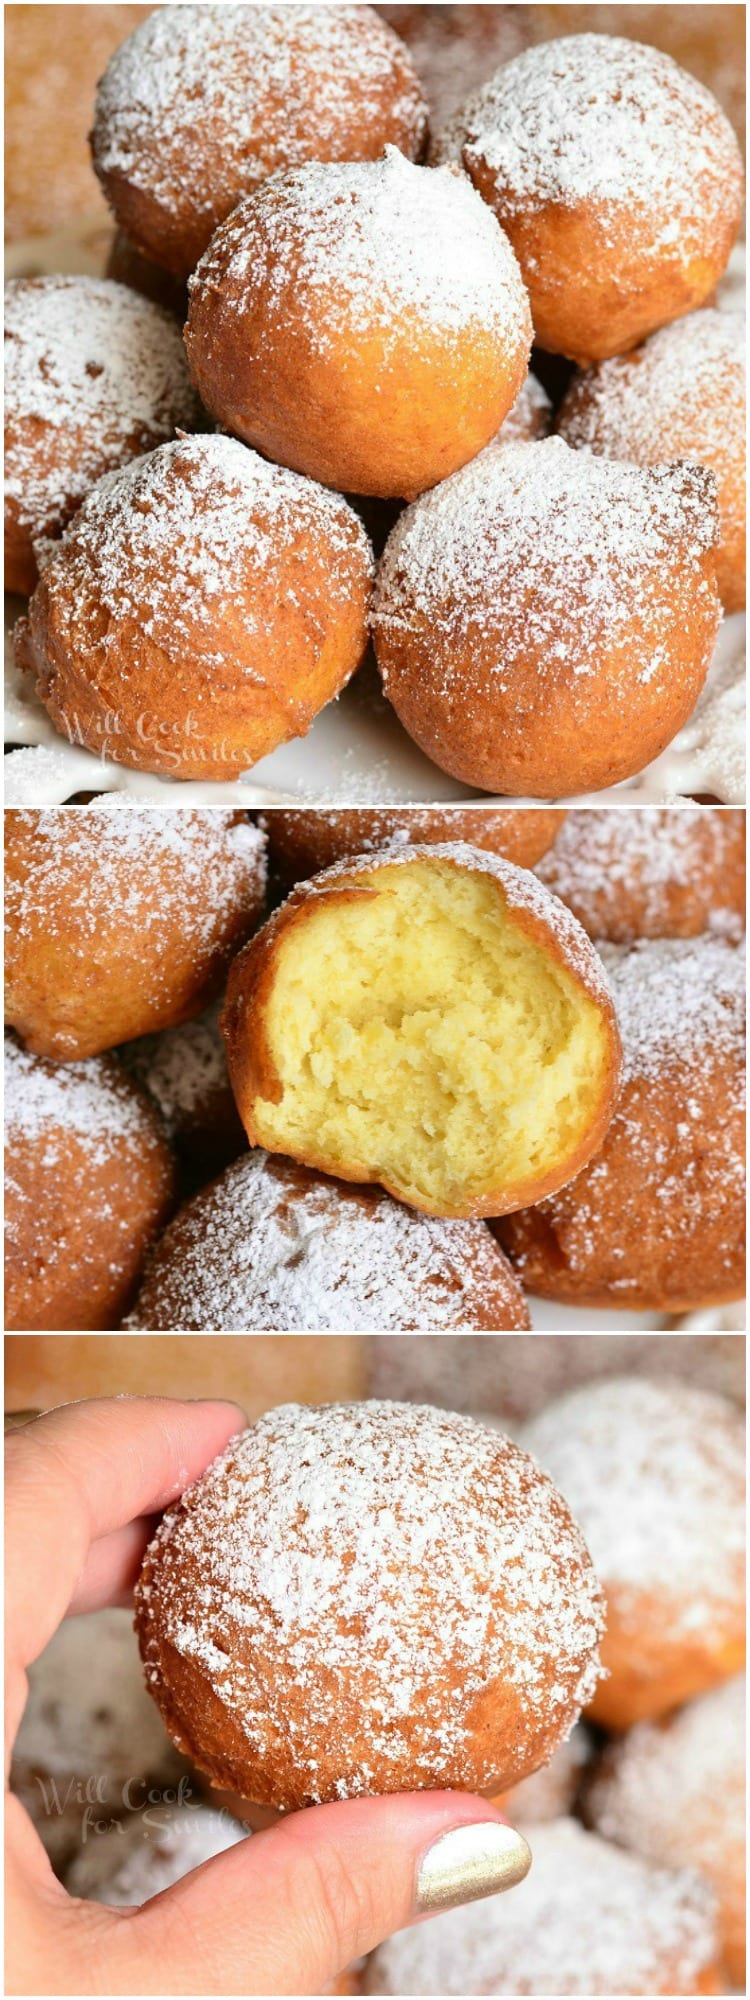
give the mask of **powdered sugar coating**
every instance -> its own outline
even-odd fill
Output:
[[[587,1791],[586,1812],[599,1834],[662,1864],[679,1865],[687,1861],[704,1869],[719,1885],[727,1854],[744,1846],[745,1818],[745,1676],[739,1675],[692,1702],[662,1723],[641,1723],[608,1748],[603,1767]]]
[[[618,1623],[631,1628],[635,1645],[642,1630],[644,1596],[655,1598],[669,1619],[673,1639],[709,1630],[742,1600],[744,1553],[744,1446],[742,1421],[736,1410],[719,1397],[677,1381],[656,1382],[622,1376],[581,1388],[543,1410],[522,1432],[522,1443],[560,1486],[588,1542],[605,1591],[617,1594]]]
[[[555,1751],[550,1761],[503,1796],[503,1810],[514,1825],[526,1826],[552,1822],[573,1811],[585,1770],[593,1758],[593,1737],[583,1722],[578,1722],[568,1738]]]
[[[396,1935],[378,1949],[370,1961],[364,1981],[367,1993],[397,1995],[628,1995],[697,1992],[700,1975],[713,1973],[716,1953],[713,1895],[695,1873],[658,1871],[604,1843],[571,1820],[562,1819],[533,1831],[533,1864],[525,1880],[508,1895],[496,1896],[450,1911]]]
[[[6,503],[12,500],[18,521],[36,535],[57,535],[87,492],[104,473],[169,439],[180,429],[195,430],[202,419],[199,401],[190,381],[180,330],[171,315],[125,286],[85,276],[58,276],[10,281],[5,292]]]
[[[218,1027],[221,999],[198,1018],[181,1024],[175,1028],[138,1038],[123,1048],[120,1056],[132,1074],[147,1088],[158,1104],[170,1137],[180,1133],[219,1094],[230,1089],[224,1046]]]
[[[5,829],[12,843],[12,824],[26,842],[22,874],[8,869],[6,885],[6,929],[13,938],[53,936],[64,919],[66,947],[80,960],[84,978],[90,970],[92,943],[120,922],[132,936],[134,925],[150,949],[158,945],[167,923],[190,930],[197,979],[218,948],[221,925],[235,915],[240,899],[261,903],[266,883],[265,834],[233,810],[160,809],[152,804],[121,798],[93,800],[87,807],[15,811]],[[169,991],[169,965],[155,955],[154,974]]]
[[[136,1329],[168,1327],[254,1331],[309,1331],[350,1332],[407,1328],[459,1329],[480,1325],[529,1325],[522,1294],[484,1223],[423,1217],[374,1189],[349,1187],[255,1150],[238,1161],[181,1213],[156,1251],[128,1325]]]
[[[86,1829],[91,1833],[91,1820],[106,1821],[145,1803],[147,1795],[178,1784],[184,1767],[143,1684],[143,1675],[129,1609],[108,1608],[64,1621],[44,1651],[29,1667],[27,1702],[13,1748],[10,1785],[13,1793],[21,1799],[58,1874],[80,1847]]]
[[[152,1137],[145,1102],[110,1058],[94,1058],[77,1064],[53,1065],[29,1053],[6,1032],[5,1041],[5,1139],[10,1152],[9,1169],[13,1186],[13,1147],[43,1140],[45,1169],[53,1176],[71,1134],[86,1150],[93,1165],[105,1167],[108,1155],[123,1146],[140,1149],[146,1135]]]
[[[704,460],[707,437],[713,430],[719,451],[728,428],[739,431],[743,427],[745,403],[745,334],[742,314],[706,307],[656,331],[632,354],[607,359],[575,380],[566,395],[560,426],[565,439],[577,448],[586,447],[613,458],[624,457],[643,465],[671,461],[682,454]]]
[[[501,341],[531,340],[531,324],[525,288],[511,244],[467,179],[448,168],[433,171],[410,163],[395,146],[387,146],[380,161],[336,164],[313,162],[267,181],[247,203],[240,204],[215,237],[190,282],[191,298],[219,287],[229,306],[242,311],[248,281],[263,292],[264,323],[283,326],[290,281],[294,283],[295,310],[305,321],[305,338],[313,352],[337,351],[353,327],[365,340],[370,329],[398,351],[403,345],[405,317],[418,345],[425,329],[434,339],[465,340],[474,328]]]
[[[425,1408],[370,1402],[308,1409],[292,1404],[268,1413],[225,1452],[164,1518],[146,1556],[136,1598],[141,1644],[153,1693],[179,1716],[180,1701],[170,1663],[172,1647],[221,1703],[256,1775],[277,1776],[282,1762],[287,1781],[274,1801],[283,1804],[447,1783],[486,1787],[511,1765],[518,1777],[552,1751],[595,1686],[602,1603],[585,1545],[554,1488],[509,1441],[462,1418]],[[492,1719],[487,1704],[495,1694],[500,1705]]]
[[[744,814],[687,807],[681,810],[651,808],[572,811],[565,816],[553,846],[535,866],[540,880],[574,910],[590,936],[625,943],[639,936],[650,937],[706,928],[735,942],[742,936],[745,912],[738,909],[740,847],[744,846]]]
[[[45,584],[62,620],[76,622],[76,602],[86,602],[95,578],[97,603],[111,622],[102,632],[101,649],[105,659],[110,644],[120,647],[122,622],[135,621],[140,631],[173,656],[187,643],[206,669],[230,665],[242,674],[244,661],[238,656],[243,624],[253,639],[252,574],[277,575],[279,593],[289,593],[286,566],[306,537],[323,538],[328,555],[330,594],[350,597],[352,551],[367,575],[372,567],[369,545],[358,517],[341,497],[288,470],[268,463],[241,443],[220,434],[176,441],[97,483],[45,570]]]
[[[629,711],[635,686],[670,678],[673,668],[665,646],[654,652],[652,608],[681,585],[685,602],[713,605],[716,630],[720,618],[714,583],[705,576],[703,558],[716,539],[715,481],[704,468],[686,464],[647,470],[571,451],[559,437],[487,451],[404,510],[391,533],[380,565],[374,612],[375,639],[397,641],[410,633],[416,619],[428,621],[438,641],[446,696],[459,673],[464,687],[466,650],[480,644],[497,648],[491,676],[499,694],[512,691],[515,663],[533,648],[539,672],[556,679],[563,667],[575,679],[596,677],[603,655],[627,643],[627,672],[621,667],[623,712]],[[381,663],[386,692],[389,684],[388,664]]]
[[[139,1906],[181,1880],[185,1874],[245,1839],[247,1830],[228,1814],[195,1803],[175,1806],[166,1805],[144,1816],[137,1814],[104,1834],[92,1835],[67,1872],[65,1885],[70,1895],[115,1907]]]
[[[338,158],[351,145],[353,119],[360,128],[363,148],[369,128],[382,129],[386,103],[388,136],[399,136],[416,156],[426,128],[426,108],[406,50],[368,7],[208,5],[171,6],[154,11],[115,53],[100,83],[95,111],[94,152],[98,172],[123,176],[169,208],[188,190],[196,207],[217,218],[235,206],[240,195],[280,168],[297,166],[311,156]]]
[[[666,1071],[674,1076],[722,1059],[737,1065],[737,1082],[741,1095],[745,1005],[745,977],[743,955],[722,938],[704,933],[693,939],[663,940],[638,940],[630,949],[602,944],[601,957],[611,981],[623,1045],[624,1081],[637,1077],[661,1081]]]
[[[625,211],[648,225],[652,248],[677,249],[684,259],[713,253],[716,210],[740,201],[742,182],[741,155],[730,125],[711,93],[660,50],[615,36],[584,34],[554,40],[527,50],[502,68],[453,119],[446,143],[449,153],[458,146],[470,173],[485,165],[496,182],[502,212],[510,216],[531,212],[556,203],[568,209],[590,204],[605,231],[609,214],[615,227]]]
[[[496,436],[485,449],[506,448],[508,444],[534,441],[548,435],[551,426],[552,408],[550,400],[541,383],[533,373],[529,372],[513,405]]]

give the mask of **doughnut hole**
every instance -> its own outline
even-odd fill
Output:
[[[242,960],[235,962],[224,1020],[236,1096],[252,1140],[355,1180],[377,1180],[418,1210],[447,1216],[500,1213],[519,1204],[523,1187],[558,1186],[571,1176],[574,1161],[596,1149],[607,1121],[613,1068],[612,1021],[545,936],[531,935],[507,905],[492,876],[420,859],[379,868],[376,889],[314,900],[284,926],[261,994],[243,1002]],[[259,1043],[248,1055],[242,1017],[247,1005]]]
[[[411,499],[471,460],[495,435],[513,406],[527,374],[532,332],[527,296],[510,244],[465,178],[450,168],[431,170],[413,165],[391,146],[377,163],[315,164],[269,180],[219,227],[191,282],[186,342],[191,373],[204,403],[220,424],[271,459],[343,492],[382,498]]]

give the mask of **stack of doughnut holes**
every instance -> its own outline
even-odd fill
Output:
[[[528,1291],[565,1302],[672,1316],[741,1298],[744,1279],[743,1026],[744,814],[709,808],[557,813],[507,807],[270,811],[258,826],[238,811],[180,813],[104,797],[77,808],[6,813],[6,1008],[8,1080],[6,1309],[10,1328],[114,1327],[124,1319],[140,1330],[476,1332],[529,1327]],[[431,1148],[406,1105],[392,1112],[381,1075],[362,1143],[392,1144],[391,1164],[355,1154],[337,1122],[348,1075],[340,1036],[376,1037],[397,1078],[405,1046],[385,1028],[407,969],[441,1055],[474,1107],[460,995],[423,970],[420,925],[440,926],[441,950],[463,953],[463,983],[493,1015],[492,979],[512,950],[512,979],[557,1035],[583,1036],[600,1071],[593,1098],[581,1100],[577,1137],[561,1129],[553,1092],[531,1186],[496,1132],[481,1172],[474,1165],[494,1083],[485,1078],[469,1164],[455,1175],[464,1130],[434,1095],[436,1070],[430,1039],[408,1056],[435,1122]],[[312,1142],[285,1104],[299,1096],[296,992],[317,989],[325,1069]],[[345,959],[359,950],[377,958],[378,1002],[349,1028],[338,997]],[[278,1098],[250,1093],[255,1064],[277,1019]],[[460,925],[478,897],[500,942],[488,960]],[[399,931],[370,934],[367,925],[400,921],[397,891],[405,894],[415,956],[410,962]],[[501,1075],[518,1029],[501,1005],[495,1062]],[[524,1121],[533,1060],[517,1104]],[[283,997],[288,952],[293,998]],[[263,925],[269,895],[279,906]]]
[[[388,701],[427,757],[475,791],[556,799],[610,786],[643,770],[687,723],[704,686],[722,614],[744,604],[743,340],[737,318],[711,304],[739,228],[743,177],[736,136],[715,97],[662,50],[615,35],[583,32],[519,50],[437,129],[407,45],[372,8],[184,6],[150,12],[109,61],[97,93],[91,138],[93,165],[120,234],[107,277],[19,279],[9,295],[7,566],[12,586],[31,598],[16,627],[16,651],[59,733],[120,764],[187,780],[232,780],[309,726],[358,669],[371,639]],[[556,412],[530,363],[562,362],[570,385]],[[365,526],[385,507],[393,522],[377,566]],[[189,300],[183,347],[170,309],[186,282]]]

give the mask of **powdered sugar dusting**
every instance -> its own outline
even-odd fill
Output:
[[[744,816],[739,813],[686,808],[679,810],[652,808],[572,811],[565,816],[553,846],[535,866],[540,880],[574,909],[590,936],[628,943],[629,937],[666,935],[688,913],[696,930],[705,927],[735,941],[743,934],[743,918],[736,906],[736,895],[722,902],[722,893],[728,869],[735,889],[740,845],[744,840]]]
[[[551,426],[552,408],[550,400],[540,381],[530,371],[524,382],[513,405],[496,436],[485,449],[505,448],[509,443],[530,442],[548,435]]]
[[[561,1488],[588,1542],[604,1589],[617,1591],[618,1619],[625,1624],[631,1616],[635,1638],[642,1630],[643,1593],[656,1595],[663,1610],[667,1605],[672,1634],[697,1632],[733,1608],[742,1589],[744,1550],[744,1448],[742,1420],[736,1410],[719,1397],[677,1381],[658,1382],[624,1377],[582,1387],[541,1412],[523,1431],[523,1443]]]
[[[108,1781],[107,1796],[115,1804],[117,1788],[136,1775],[167,1782],[179,1773],[179,1760],[144,1689],[141,1666],[132,1628],[132,1616],[127,1609],[110,1607],[79,1617],[65,1619],[40,1657],[30,1666],[27,1704],[13,1749],[13,1764],[66,1780],[74,1773],[83,1785],[95,1775]],[[81,1815],[85,1806],[77,1799]]]
[[[200,404],[190,381],[180,330],[170,314],[123,285],[83,276],[58,276],[9,282],[5,296],[6,496],[14,502],[19,521],[39,535],[56,535],[85,494],[104,473],[171,438],[178,429],[194,430],[200,422]]]
[[[622,1304],[658,1301],[659,1311],[739,1295],[744,1281],[743,1222],[745,1198],[744,956],[722,938],[705,933],[687,940],[641,940],[631,947],[600,946],[610,979],[623,1048],[622,1091],[600,1153],[569,1184],[531,1210],[505,1219],[499,1232],[523,1281],[553,1295]],[[540,1240],[537,1219],[552,1250],[552,1261]]]
[[[608,1748],[603,1765],[587,1794],[586,1810],[600,1834],[660,1863],[678,1864],[689,1858],[715,1878],[720,1877],[728,1853],[743,1850],[745,1826],[745,1676],[739,1675],[692,1702],[663,1723],[641,1723]]]
[[[295,1788],[306,1801],[400,1788],[417,1770],[420,1784],[490,1784],[509,1751],[472,1728],[472,1706],[495,1685],[512,1691],[515,1754],[519,1775],[565,1734],[596,1682],[602,1604],[583,1541],[553,1487],[509,1441],[463,1417],[405,1405],[370,1403],[309,1409],[291,1405],[270,1412],[226,1451],[165,1517],[150,1547],[137,1593],[142,1649],[153,1688],[168,1695],[169,1667],[162,1646],[174,1647],[206,1680],[248,1743],[248,1758],[262,1764],[280,1743],[292,1753]]]
[[[703,460],[712,435],[720,454],[728,431],[742,432],[745,403],[745,341],[743,315],[707,307],[658,330],[633,354],[607,359],[577,378],[567,393],[559,421],[560,432],[571,445],[593,449],[613,458],[622,456],[642,464],[669,462],[683,454]]]
[[[218,1094],[230,1090],[224,1045],[218,1026],[220,1001],[198,1018],[181,1024],[175,1028],[137,1038],[122,1049],[121,1058],[129,1070],[150,1092],[158,1104],[170,1136],[180,1133],[196,1114],[205,1109]]]
[[[517,260],[508,240],[467,179],[449,168],[433,170],[411,164],[394,146],[387,146],[380,161],[348,164],[314,163],[267,181],[257,193],[234,211],[212,242],[190,282],[191,296],[218,286],[244,311],[246,283],[261,290],[268,320],[283,312],[292,278],[296,311],[305,321],[305,341],[320,351],[338,347],[353,325],[365,336],[371,326],[402,346],[405,315],[413,314],[412,337],[424,326],[449,340],[477,328],[501,341],[532,340],[529,307]]]
[[[653,243],[687,256],[715,254],[714,230],[717,208],[739,203],[742,184],[741,156],[731,126],[710,92],[666,55],[652,47],[614,36],[586,34],[554,40],[527,50],[499,70],[453,121],[448,147],[463,143],[463,158],[470,172],[485,164],[496,180],[501,211],[510,216],[557,202],[568,208],[583,204],[596,205],[599,226],[606,226],[608,211],[621,221],[623,209],[635,213],[640,227],[647,218]]]
[[[534,1829],[531,1873],[508,1895],[496,1896],[450,1911],[396,1935],[378,1949],[369,1964],[364,1983],[367,1993],[395,1995],[618,1995],[697,1991],[700,1974],[713,1972],[716,1953],[714,1897],[696,1873],[659,1871],[603,1842],[569,1819]]]
[[[120,924],[131,942],[136,931],[155,951],[152,975],[169,989],[169,967],[162,951],[165,923],[189,926],[197,980],[221,944],[221,931],[246,897],[251,907],[262,898],[265,886],[265,834],[231,810],[170,810],[120,797],[93,801],[88,807],[17,811],[5,825],[12,865],[15,825],[23,843],[23,872],[8,867],[6,886],[6,929],[13,939],[56,935],[64,923],[66,952],[79,960],[85,980],[90,974],[92,943]]]
[[[156,9],[113,55],[98,89],[93,147],[98,171],[124,176],[170,208],[187,190],[195,207],[206,211],[207,223],[233,208],[241,194],[280,168],[295,166],[311,156],[337,158],[351,147],[353,124],[364,147],[368,130],[383,130],[418,154],[426,127],[426,108],[406,49],[368,7],[208,5]]]
[[[6,1033],[5,1042],[5,1105],[6,1137],[11,1156],[14,1145],[44,1141],[44,1171],[53,1174],[71,1134],[99,1164],[104,1165],[109,1154],[123,1145],[142,1146],[145,1134],[152,1138],[144,1102],[109,1058],[94,1058],[77,1064],[53,1065],[31,1054]]]
[[[601,956],[611,980],[623,1046],[625,1080],[635,1077],[663,1080],[666,1071],[681,1072],[724,1060],[735,1066],[741,1081],[745,1007],[745,978],[743,954],[722,938],[703,933],[692,939],[638,941],[629,948],[601,944]]]
[[[254,1151],[234,1164],[211,1188],[202,1192],[169,1229],[154,1256],[129,1324],[135,1328],[183,1327],[252,1331],[356,1331],[529,1324],[521,1291],[484,1223],[423,1217],[374,1189],[349,1188],[288,1162]]]
[[[99,610],[116,622],[99,641],[106,657],[109,637],[119,646],[118,625],[134,619],[142,633],[171,652],[186,643],[206,667],[227,664],[224,647],[231,641],[231,666],[243,670],[237,656],[243,628],[257,642],[248,580],[256,571],[288,598],[290,590],[288,563],[306,536],[326,543],[331,594],[350,597],[353,550],[367,574],[372,560],[366,535],[356,514],[341,497],[284,468],[272,465],[242,444],[219,434],[175,441],[100,481],[89,495],[45,571],[45,584],[54,602],[60,589],[66,602],[88,601],[93,573]],[[237,602],[243,613],[238,629]]]
[[[181,1880],[186,1874],[247,1837],[245,1828],[226,1813],[195,1804],[173,1807],[163,1806],[132,1818],[105,1833],[91,1836],[66,1874],[65,1885],[70,1895],[117,1907],[139,1906]]]
[[[559,437],[487,451],[405,509],[392,531],[381,563],[375,602],[374,637],[398,641],[418,618],[429,622],[443,650],[446,694],[459,671],[464,683],[466,654],[480,637],[485,647],[495,642],[497,656],[490,670],[499,692],[513,689],[516,657],[533,649],[540,674],[558,675],[562,667],[577,678],[596,675],[603,652],[627,645],[627,675],[623,672],[622,702],[630,702],[634,685],[672,674],[667,646],[653,650],[654,605],[665,597],[664,571],[670,571],[670,622],[681,599],[675,571],[679,567],[685,604],[712,606],[718,631],[719,611],[714,583],[705,576],[703,558],[717,536],[714,477],[705,468],[685,463],[647,470],[572,451]]]

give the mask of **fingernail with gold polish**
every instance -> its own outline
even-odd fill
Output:
[[[416,1901],[418,1914],[435,1911],[481,1899],[517,1885],[527,1875],[532,1859],[530,1849],[520,1833],[506,1823],[493,1820],[464,1824],[442,1835],[427,1849],[418,1867]]]

